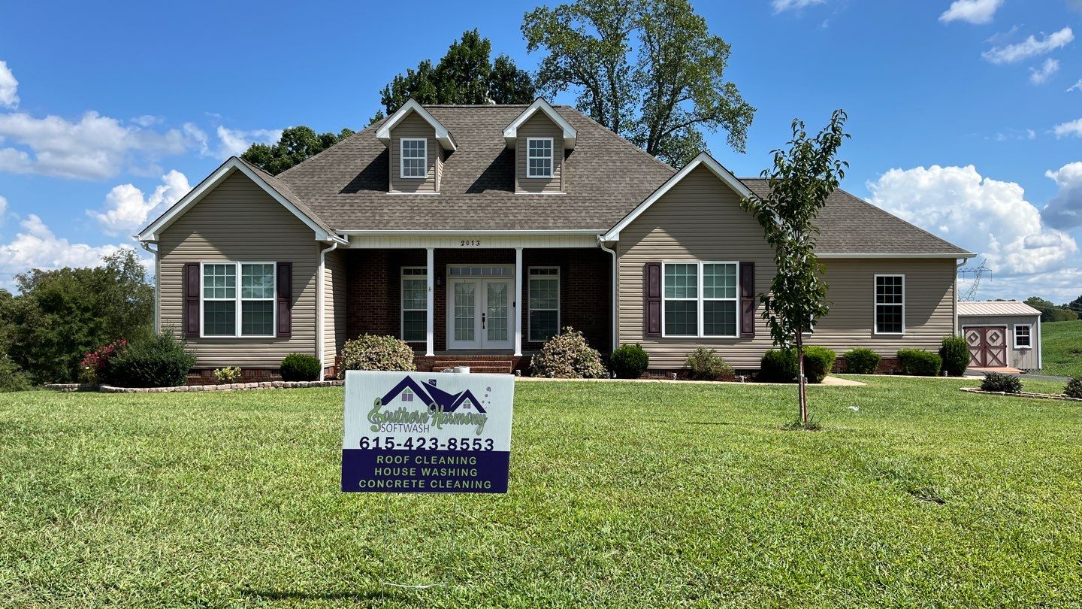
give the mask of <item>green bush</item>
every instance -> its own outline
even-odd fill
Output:
[[[566,327],[562,333],[549,339],[543,346],[540,353],[531,359],[531,374],[535,376],[554,378],[606,378],[607,374],[599,353],[589,346],[581,332],[574,331],[571,327]]]
[[[1022,389],[1022,383],[1020,378],[1013,375],[992,372],[988,372],[982,381],[980,387],[982,391],[1012,393],[1020,393]]]
[[[342,369],[339,373],[339,378],[345,378],[345,370],[408,371],[415,371],[414,353],[407,343],[392,336],[381,336],[365,334],[359,338],[347,341],[343,348],[342,355]]]
[[[648,369],[649,357],[640,344],[631,345],[627,344],[619,347],[613,351],[610,357],[610,367],[617,378],[626,379],[638,379]]]
[[[703,347],[699,347],[687,356],[685,365],[689,370],[690,378],[698,380],[719,380],[728,379],[734,377],[734,371],[714,350]]]
[[[942,339],[942,345],[939,351],[942,362],[943,370],[950,376],[962,376],[968,367],[970,360],[970,354],[968,344],[965,338],[960,336],[947,336]]]
[[[768,382],[791,382],[796,378],[799,372],[799,366],[795,351],[791,349],[781,350],[770,349],[762,357],[758,380]]]
[[[218,384],[231,384],[239,382],[241,375],[241,369],[238,367],[226,367],[213,370],[213,376]]]
[[[5,353],[0,353],[0,393],[7,392],[24,391],[32,388],[29,374],[24,371]]]
[[[846,363],[846,372],[856,374],[872,374],[876,372],[881,358],[875,351],[865,348],[858,348],[848,351],[844,356]]]
[[[319,380],[320,374],[320,360],[313,356],[307,354],[297,353],[291,353],[284,358],[280,365],[280,373],[284,381],[312,381]]]
[[[899,366],[903,374],[917,376],[938,376],[942,366],[942,360],[939,355],[925,350],[915,349],[905,349],[897,351]]]
[[[160,335],[136,340],[129,343],[108,361],[102,380],[106,384],[123,387],[159,387],[186,385],[187,374],[195,363],[195,357],[186,351],[184,343],[167,330]]]
[[[832,371],[836,358],[836,352],[827,348],[816,346],[809,346],[804,348],[804,361],[805,375],[808,382],[818,384]]]
[[[1082,375],[1072,378],[1067,384],[1064,390],[1064,393],[1067,397],[1078,398],[1082,399]]]

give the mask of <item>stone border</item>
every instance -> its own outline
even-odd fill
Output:
[[[327,381],[293,382],[275,381],[213,385],[188,385],[167,387],[145,388],[130,388],[105,385],[79,384],[48,384],[44,388],[63,392],[88,391],[98,391],[102,393],[170,393],[216,391],[254,390],[259,389],[285,389],[331,387],[344,386],[344,380],[331,380]]]
[[[1039,399],[1049,399],[1065,401],[1082,402],[1082,398],[1075,398],[1060,394],[1059,395],[1053,394],[1031,393],[1024,392],[1014,393],[986,391],[973,387],[963,387],[959,390],[970,393],[989,395],[996,395],[1012,397],[1019,397]]]
[[[100,390],[98,384],[80,383],[55,383],[53,384],[44,384],[44,389],[52,390],[60,392],[75,392],[96,391]]]

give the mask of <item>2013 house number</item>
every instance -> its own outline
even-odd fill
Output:
[[[480,240],[465,240],[460,240],[460,247],[478,247],[482,244]]]

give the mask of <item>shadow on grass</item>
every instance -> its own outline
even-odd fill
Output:
[[[402,591],[391,589],[380,589],[361,591],[343,591],[311,592],[292,590],[257,590],[249,588],[243,588],[239,591],[244,596],[269,600],[286,601],[290,600],[333,601],[357,601],[388,600],[393,601],[416,600],[415,596]]]

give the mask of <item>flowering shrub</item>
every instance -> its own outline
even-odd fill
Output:
[[[80,363],[80,371],[79,378],[80,382],[87,383],[96,384],[101,381],[101,371],[106,368],[111,358],[124,349],[127,345],[127,341],[123,339],[119,339],[89,352],[84,356]]]
[[[238,367],[223,367],[225,368],[214,369],[213,374],[215,379],[218,384],[230,384],[237,383],[241,377],[241,369]]]
[[[531,359],[531,375],[553,378],[607,378],[607,373],[598,351],[590,347],[581,332],[574,331],[571,327],[566,327],[562,333],[549,339],[543,346],[540,354]]]
[[[392,336],[380,336],[366,334],[356,339],[347,341],[343,348],[342,355],[342,369],[339,373],[339,378],[345,378],[345,370],[352,370],[414,371],[415,367],[413,351],[408,344]]]

